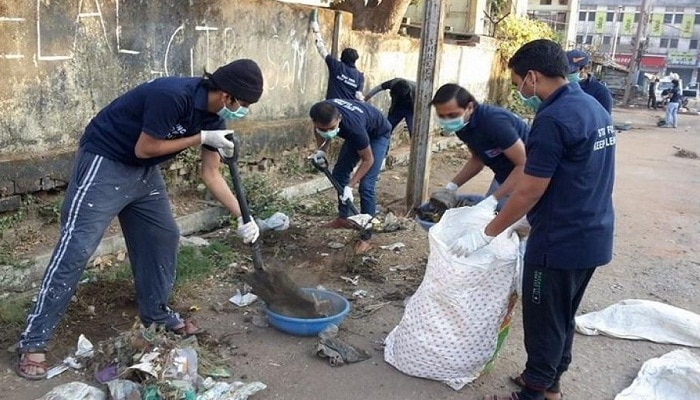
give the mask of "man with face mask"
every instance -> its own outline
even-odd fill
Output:
[[[522,296],[524,339],[527,356],[525,370],[513,380],[523,390],[503,396],[487,396],[491,400],[561,400],[560,379],[571,363],[574,332],[574,316],[589,282],[596,268],[610,262],[612,255],[614,216],[612,200],[615,157],[615,131],[610,114],[594,99],[583,92],[578,84],[566,81],[568,66],[565,52],[556,42],[541,39],[530,42],[521,47],[508,62],[513,83],[524,100],[533,104],[539,103],[527,143],[527,158],[524,173],[504,207],[485,228],[469,231],[454,244],[453,250],[459,254],[469,255],[488,245],[494,237],[504,232],[526,214],[531,227],[524,258]]]
[[[311,157],[319,161],[326,157],[326,149],[331,141],[337,137],[344,139],[335,165],[332,172],[333,176],[344,189],[343,194],[339,197],[338,210],[339,216],[327,226],[330,228],[339,229],[353,229],[353,224],[347,219],[351,212],[346,204],[353,201],[353,188],[359,185],[361,214],[376,215],[376,203],[375,188],[380,169],[389,147],[392,131],[391,126],[380,110],[366,103],[351,100],[331,99],[314,104],[310,110],[309,114],[314,126],[314,134],[319,148]],[[369,250],[371,246],[367,241],[359,240],[355,247],[356,253],[363,253]],[[359,161],[359,165],[355,173],[351,173]]]
[[[120,96],[100,111],[87,125],[74,161],[73,171],[61,210],[61,234],[44,276],[37,299],[28,316],[26,328],[21,335],[17,348],[19,355],[16,371],[22,377],[33,380],[46,378],[45,352],[47,344],[69,303],[88,260],[94,252],[104,232],[114,217],[118,217],[126,243],[135,285],[140,320],[146,327],[155,324],[182,336],[196,334],[201,331],[190,321],[185,321],[167,305],[175,278],[176,261],[180,235],[173,215],[159,165],[189,147],[201,147],[201,168],[203,181],[214,197],[239,218],[238,233],[246,244],[255,241],[260,233],[255,222],[243,224],[238,203],[219,170],[220,160],[219,151],[231,154],[235,144],[226,136],[234,132],[226,129],[226,122],[244,117],[250,105],[258,101],[263,92],[263,78],[259,67],[253,60],[241,59],[232,62],[201,78],[177,77],[159,78],[142,84]]]
[[[315,20],[310,26],[315,38],[315,42],[318,52],[324,59],[328,68],[329,73],[327,86],[326,99],[334,99],[336,98],[363,101],[364,74],[357,69],[355,64],[359,56],[358,52],[352,48],[345,48],[341,54],[340,61],[336,60],[327,50],[320,32],[320,27]]]
[[[529,129],[528,125],[518,116],[502,108],[478,103],[472,94],[457,84],[446,84],[438,89],[431,103],[435,108],[439,126],[446,131],[454,132],[468,147],[472,155],[461,171],[446,184],[443,190],[455,192],[458,188],[473,178],[486,166],[492,170],[495,176],[486,194],[487,198],[479,204],[495,210],[504,204],[522,173],[526,158],[525,150]]]
[[[566,53],[569,65],[569,73],[567,76],[568,81],[578,83],[583,91],[593,97],[605,108],[608,113],[611,113],[613,101],[611,92],[607,87],[597,80],[589,72],[589,55],[585,52],[576,49],[571,50]]]
[[[396,78],[386,81],[370,90],[370,92],[365,96],[364,101],[368,101],[376,94],[384,90],[390,90],[391,104],[387,117],[391,125],[393,131],[402,120],[406,121],[409,137],[413,130],[414,106],[416,87],[416,82],[400,78]]]

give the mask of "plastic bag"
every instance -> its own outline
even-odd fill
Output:
[[[261,231],[274,230],[279,231],[288,229],[290,225],[290,220],[288,216],[281,212],[277,212],[265,220],[256,220],[257,223]]]
[[[614,400],[683,400],[698,399],[700,395],[700,357],[686,349],[672,351],[658,358],[650,359],[643,364],[637,376],[631,385],[616,396]]]
[[[429,232],[430,254],[424,278],[419,288],[407,304],[403,318],[387,337],[384,356],[386,361],[404,373],[419,377],[443,381],[457,391],[490,369],[508,333],[512,312],[517,300],[516,288],[519,284],[520,241],[517,235],[506,232],[496,237],[490,244],[466,257],[457,257],[448,250],[457,239],[472,229],[483,229],[493,217],[492,213],[471,206],[447,210],[441,220]]]
[[[106,400],[107,398],[106,394],[101,390],[83,383],[81,382],[71,382],[53,388],[52,390],[38,400]]]
[[[217,382],[213,387],[198,397],[198,400],[245,400],[250,396],[266,388],[267,386],[261,382],[249,382],[251,383],[234,382],[231,384],[223,382]]]
[[[129,380],[119,379],[115,379],[108,382],[107,383],[110,392],[111,400],[141,400],[140,385],[134,382]]]

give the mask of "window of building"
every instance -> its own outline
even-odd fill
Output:
[[[559,5],[568,5],[568,0],[559,0]]]
[[[585,44],[590,44],[588,45],[592,44],[592,42],[593,36],[591,35],[587,35],[589,36],[586,36],[585,40]]]
[[[583,42],[583,35],[577,35],[576,38],[576,43],[578,44],[582,44]]]
[[[689,50],[698,49],[698,40],[696,39],[691,39],[689,42]]]
[[[677,39],[671,39],[670,42],[670,48],[677,49],[678,47],[679,40]]]
[[[664,48],[668,48],[669,44],[669,39],[665,38],[661,38],[659,47]]]
[[[615,13],[613,12],[608,12],[606,15],[606,21],[609,22],[613,22],[614,20]]]
[[[673,22],[673,14],[664,14],[664,22],[665,24],[669,24]]]
[[[683,18],[683,14],[675,14],[673,23],[675,24],[679,24],[681,23]]]
[[[579,12],[579,19],[577,20],[582,21],[586,21],[587,13],[585,12]]]
[[[700,25],[700,13],[696,13],[695,16],[694,24],[696,25]]]
[[[588,21],[591,22],[595,21],[595,12],[589,12],[588,15]]]
[[[635,12],[634,18],[634,22],[637,23],[640,21],[640,14],[638,11],[636,14]]]
[[[605,35],[604,34],[602,44],[605,45],[609,45],[611,42],[611,36]]]
[[[552,4],[552,0],[540,0],[540,5],[550,5]]]

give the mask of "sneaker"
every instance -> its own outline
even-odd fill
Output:
[[[339,217],[324,226],[327,228],[332,229],[356,229],[356,225],[350,221],[346,218]]]

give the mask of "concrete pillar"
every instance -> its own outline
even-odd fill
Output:
[[[481,35],[485,34],[484,19],[484,13],[487,9],[488,1],[486,0],[471,0],[471,8],[469,14],[470,22],[469,20],[469,25],[473,27],[473,33],[476,34]]]

